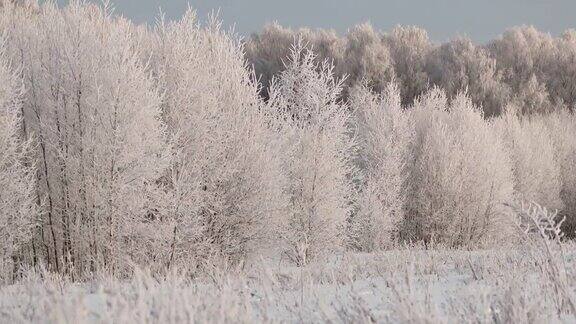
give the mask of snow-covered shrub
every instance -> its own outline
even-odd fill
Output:
[[[560,210],[564,207],[560,196],[561,188],[561,170],[555,158],[555,148],[550,131],[546,126],[542,117],[536,116],[532,118],[520,118],[516,115],[514,106],[509,106],[506,113],[495,121],[496,130],[500,135],[512,160],[514,176],[514,186],[518,200],[535,202],[551,210]]]
[[[402,109],[399,88],[393,83],[389,83],[381,95],[374,95],[367,86],[356,87],[351,93],[350,104],[358,123],[359,164],[362,176],[358,206],[358,211],[351,220],[351,238],[354,245],[362,251],[387,248],[397,241],[399,228],[404,218],[404,210],[406,206],[407,183],[411,154],[411,141],[414,136],[414,132],[408,112]]]
[[[22,256],[24,246],[31,241],[34,224],[37,220],[38,215],[37,197],[35,189],[34,166],[29,158],[30,142],[22,133],[22,117],[21,103],[22,87],[20,79],[9,67],[3,54],[0,52],[0,284],[11,279],[14,271],[18,269]]]
[[[344,231],[347,219],[351,211],[351,200],[353,193],[352,178],[354,170],[351,160],[354,143],[348,131],[350,115],[348,107],[337,100],[343,84],[334,78],[332,65],[326,62],[320,65],[314,63],[315,55],[306,49],[300,40],[293,47],[286,69],[273,84],[270,91],[270,107],[280,118],[281,136],[285,141],[283,145],[284,168],[288,176],[288,192],[290,200],[288,225],[282,235],[287,244],[286,255],[298,264],[303,264],[314,258],[327,256],[329,252],[341,249],[345,243]]]
[[[238,263],[257,253],[264,253],[277,232],[278,223],[283,220],[286,204],[283,191],[284,182],[274,134],[268,129],[262,103],[258,97],[258,85],[252,82],[249,70],[244,61],[242,45],[232,36],[221,30],[217,22],[211,21],[207,27],[199,27],[193,11],[188,11],[180,21],[160,24],[155,31],[151,61],[151,67],[160,89],[166,96],[162,106],[163,116],[167,124],[174,152],[173,164],[163,180],[166,193],[162,212],[173,224],[173,234],[170,239],[171,251],[166,262],[183,266],[206,261],[213,257],[223,257],[227,262]]]
[[[412,112],[416,135],[413,151],[414,159],[411,176],[407,218],[403,229],[405,238],[437,242],[451,246],[472,246],[480,244],[496,244],[506,239],[512,231],[512,223],[505,213],[504,203],[513,200],[513,181],[510,163],[501,142],[479,110],[464,94],[458,94],[449,105],[444,93],[437,89],[433,89],[415,102]]]

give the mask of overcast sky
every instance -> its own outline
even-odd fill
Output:
[[[117,12],[140,23],[145,22],[153,23],[161,7],[168,19],[179,18],[189,3],[203,17],[213,10],[220,10],[220,15],[226,26],[235,25],[236,31],[245,36],[258,30],[267,22],[277,21],[285,26],[298,27],[302,26],[332,28],[341,33],[357,23],[369,21],[379,30],[388,30],[397,24],[410,25],[417,25],[426,29],[433,40],[443,41],[458,35],[466,35],[479,42],[484,42],[501,34],[507,27],[525,24],[535,25],[539,29],[556,35],[568,28],[576,28],[576,0],[288,0],[284,1],[276,0],[117,0],[113,2]],[[58,0],[63,4],[67,0]]]

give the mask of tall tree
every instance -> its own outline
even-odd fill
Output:
[[[205,27],[199,27],[193,11],[188,11],[180,21],[171,23],[160,23],[153,38],[151,67],[160,88],[166,95],[162,108],[164,119],[167,123],[175,157],[166,180],[167,196],[164,212],[173,223],[172,251],[167,262],[186,266],[191,262],[200,265],[219,257],[232,264],[238,264],[257,254],[266,253],[285,212],[286,200],[282,190],[284,183],[275,136],[268,126],[262,103],[258,96],[258,85],[254,83],[244,59],[241,43],[233,36],[221,30],[219,24],[214,19]]]
[[[50,1],[33,13],[15,7],[3,14],[10,40],[7,44],[11,59],[22,64],[26,90],[24,101],[24,121],[28,130],[37,136],[39,200],[44,201],[41,234],[47,263],[52,270],[79,274],[106,269],[116,272],[125,271],[132,261],[145,262],[151,255],[143,248],[151,238],[145,228],[151,221],[148,195],[154,195],[151,185],[160,175],[166,163],[164,130],[159,118],[161,99],[134,49],[132,26],[125,20],[112,18],[106,8],[73,2],[62,10]]]
[[[261,32],[255,33],[247,40],[246,47],[246,57],[249,63],[254,67],[256,75],[262,85],[262,93],[265,98],[268,98],[268,92],[272,79],[285,69],[285,59],[289,56],[291,47],[296,38],[302,38],[313,49],[317,56],[318,62],[326,59],[330,60],[337,66],[342,60],[344,41],[332,30],[319,29],[313,30],[306,28],[302,28],[295,30],[281,26],[277,23],[273,23],[265,26]]]
[[[544,120],[550,133],[555,151],[555,162],[559,166],[561,187],[560,191],[560,195],[563,205],[563,210],[559,213],[567,218],[564,223],[564,231],[567,237],[576,237],[576,142],[576,118],[573,112],[562,111],[557,113],[546,116]]]
[[[351,211],[351,200],[353,193],[352,176],[355,172],[351,159],[351,153],[355,145],[348,131],[350,118],[349,108],[338,100],[343,84],[334,78],[332,65],[326,62],[320,65],[315,64],[315,55],[304,47],[301,39],[292,49],[287,68],[273,84],[270,91],[270,105],[282,121],[282,136],[285,140],[284,147],[285,169],[288,175],[290,203],[289,210],[289,223],[283,234],[287,244],[286,255],[298,264],[303,264],[315,258],[323,256],[329,251],[341,249],[345,243],[344,231],[347,219]]]
[[[354,245],[361,250],[368,251],[389,248],[398,241],[400,226],[404,220],[411,155],[411,148],[414,131],[409,114],[401,105],[401,98],[399,88],[393,83],[389,83],[381,95],[374,95],[367,86],[359,86],[353,90],[350,99],[350,103],[358,124],[359,165],[362,177],[358,207],[359,211],[351,218],[351,238]]]
[[[31,141],[22,135],[22,109],[21,105],[22,87],[21,81],[17,74],[11,70],[2,52],[0,58],[0,284],[11,281],[24,257],[24,248],[32,239],[33,228],[39,214],[35,199],[35,182],[33,165],[30,160]]]
[[[358,84],[363,81],[376,93],[381,93],[385,88],[386,84],[390,82],[394,77],[394,71],[390,53],[385,43],[383,43],[379,34],[373,28],[370,24],[366,23],[354,27],[348,33],[345,38],[345,47],[342,60],[337,64],[337,70],[340,76],[346,76],[346,82],[344,91],[347,93],[349,88]]]

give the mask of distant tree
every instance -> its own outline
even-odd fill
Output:
[[[501,82],[501,77],[496,70],[496,61],[488,56],[485,50],[475,46],[468,38],[457,38],[438,47],[431,51],[427,60],[426,71],[430,78],[430,83],[444,90],[449,97],[455,97],[459,92],[467,91],[473,103],[483,109],[485,116],[492,116],[499,115],[509,99],[509,91],[508,86]]]
[[[564,209],[559,213],[566,217],[563,229],[567,237],[573,238],[576,237],[576,145],[576,118],[573,113],[565,111],[561,111],[545,117],[545,121],[552,138],[552,142],[555,149],[555,161],[559,166],[560,171],[559,176],[561,184],[560,197],[561,197]]]
[[[426,59],[433,46],[428,38],[427,32],[420,28],[412,26],[396,26],[389,34],[385,34],[383,38],[389,49],[394,66],[394,71],[401,90],[403,105],[409,105],[421,94],[428,88],[429,81],[428,76],[425,70]]]
[[[358,25],[351,29],[346,36],[345,41],[346,46],[343,55],[343,59],[338,63],[337,70],[340,76],[347,76],[344,92],[347,92],[350,87],[363,81],[376,93],[381,93],[385,88],[386,84],[390,82],[394,76],[394,72],[389,51],[386,45],[382,41],[380,36],[369,23]]]
[[[406,207],[407,189],[411,157],[411,144],[415,133],[408,112],[402,109],[400,91],[394,83],[389,83],[380,96],[372,93],[369,87],[361,85],[353,89],[350,98],[350,105],[358,122],[358,141],[360,160],[359,164],[363,177],[361,184],[358,206],[359,211],[351,218],[351,230],[352,242],[355,247],[364,251],[378,250],[391,247],[398,239],[400,226],[404,220],[404,212]]]
[[[270,92],[270,107],[279,114],[284,142],[284,166],[288,175],[289,211],[289,223],[282,236],[287,244],[285,253],[292,260],[301,265],[315,258],[326,256],[328,252],[344,248],[345,240],[344,229],[351,210],[351,200],[353,193],[352,179],[354,168],[351,159],[351,152],[355,145],[348,132],[350,117],[349,108],[338,100],[343,84],[334,78],[332,65],[326,62],[320,65],[315,64],[315,55],[304,47],[301,39],[292,49],[287,68],[272,85]]]
[[[433,89],[415,102],[413,110],[414,122],[416,130],[415,143],[413,151],[414,159],[411,176],[408,212],[403,230],[406,239],[440,243],[450,246],[468,246],[491,245],[506,241],[512,232],[512,221],[505,212],[504,204],[513,200],[513,180],[510,163],[502,143],[480,112],[464,94],[457,95],[449,106],[445,95],[441,90]]]
[[[516,90],[522,84],[531,78],[534,73],[538,79],[544,80],[546,65],[554,55],[554,45],[553,38],[548,34],[541,33],[532,26],[521,26],[506,30],[502,36],[490,42],[487,47],[493,58],[495,58],[497,63],[497,67],[503,74],[504,79]]]
[[[513,94],[516,98],[517,104],[526,113],[536,113],[549,111],[551,105],[549,101],[548,88],[551,75],[550,71],[553,64],[556,51],[554,40],[550,35],[538,31],[532,26],[522,26],[509,29],[499,38],[489,43],[487,47],[490,54],[496,61],[497,70],[502,74],[503,80],[511,89]],[[533,107],[535,98],[537,98],[538,107]]]
[[[515,97],[515,105],[520,106],[520,115],[527,115],[549,113],[556,107],[550,101],[548,92],[545,85],[539,82],[536,76],[533,73],[532,76],[523,84],[521,86]]]
[[[576,32],[573,28],[564,32],[561,37],[556,39],[556,51],[553,62],[549,65],[550,75],[547,84],[548,91],[550,95],[550,99],[558,106],[565,104],[573,112],[576,108]]]
[[[291,46],[297,38],[300,38],[310,46],[316,54],[318,63],[326,59],[336,64],[341,61],[342,51],[342,39],[332,30],[324,30],[322,29],[312,30],[305,28],[294,30],[283,27],[277,23],[265,25],[262,32],[253,34],[247,41],[246,46],[246,57],[249,64],[253,65],[257,77],[260,81],[262,86],[262,93],[265,98],[268,98],[268,91],[272,79],[285,69],[285,60],[290,54]]]

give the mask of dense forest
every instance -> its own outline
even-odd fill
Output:
[[[334,65],[334,77],[345,80],[342,98],[347,99],[350,89],[363,80],[374,93],[381,93],[389,82],[394,82],[399,86],[403,105],[407,107],[431,87],[441,88],[450,99],[462,92],[466,93],[475,105],[481,107],[486,117],[500,116],[507,105],[513,104],[520,109],[522,115],[536,114],[574,108],[576,95],[576,72],[574,63],[576,59],[576,30],[566,30],[560,37],[553,37],[530,26],[515,27],[505,31],[500,37],[485,44],[475,44],[467,37],[458,37],[445,43],[438,44],[431,41],[425,30],[414,26],[398,26],[389,32],[377,32],[370,24],[366,23],[351,28],[346,35],[340,36],[330,30],[312,30],[303,28],[295,31],[276,24],[267,25],[262,32],[256,33],[247,40],[245,48],[246,58],[255,71],[263,86],[262,93],[265,98],[271,80],[285,69],[285,62],[295,39],[301,39],[316,53],[318,63],[326,60]]]
[[[517,206],[533,202],[557,213],[566,237],[576,234],[576,33],[570,29],[557,38],[528,26],[513,28],[487,44],[479,45],[464,37],[440,44],[432,42],[422,28],[401,25],[388,32],[377,32],[368,24],[358,25],[342,36],[328,30],[290,30],[273,23],[245,40],[222,29],[216,17],[201,25],[192,9],[176,21],[159,20],[155,26],[140,26],[113,14],[110,8],[73,1],[62,9],[50,0],[44,4],[4,2],[0,9],[0,281],[13,282],[27,269],[41,267],[79,281],[99,273],[125,279],[139,266],[159,273],[176,267],[201,271],[209,264],[239,265],[259,258],[286,259],[298,266],[348,250],[367,252],[380,251],[415,242],[454,248],[486,248],[516,245],[522,228]]]

